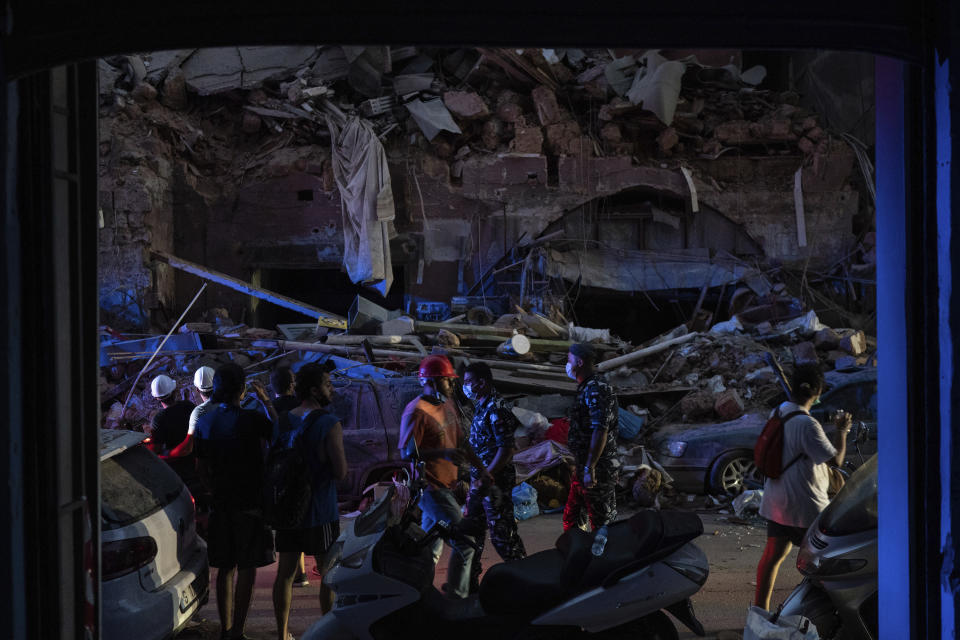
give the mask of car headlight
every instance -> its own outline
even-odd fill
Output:
[[[681,441],[669,441],[661,446],[661,453],[673,457],[682,457],[687,447],[687,442]]]

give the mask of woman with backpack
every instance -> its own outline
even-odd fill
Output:
[[[770,416],[782,418],[782,470],[778,478],[766,478],[759,514],[767,520],[767,542],[757,569],[755,605],[769,610],[770,599],[780,565],[790,552],[794,544],[799,545],[807,529],[829,501],[827,494],[830,482],[830,464],[841,467],[846,453],[846,438],[851,426],[852,419],[849,413],[840,410],[834,417],[838,441],[836,446],[828,439],[820,423],[809,414],[810,408],[817,403],[825,387],[823,375],[818,365],[801,365],[796,368],[792,379],[790,400],[781,404]]]
[[[327,368],[315,363],[309,363],[301,367],[296,376],[296,395],[300,402],[298,406],[281,416],[281,432],[273,447],[298,448],[300,457],[304,460],[311,491],[302,513],[295,515],[300,524],[294,528],[279,528],[276,532],[276,548],[279,558],[277,575],[273,587],[273,600],[279,640],[291,640],[288,625],[292,596],[292,588],[301,553],[314,556],[319,572],[323,571],[325,554],[339,536],[339,517],[336,486],[339,481],[346,477],[347,465],[343,442],[343,430],[339,418],[326,410],[333,400],[334,388]],[[327,613],[333,607],[333,592],[324,584],[321,572],[320,604],[323,614]]]

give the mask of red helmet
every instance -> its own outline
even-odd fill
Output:
[[[447,357],[440,355],[433,355],[425,358],[421,361],[419,369],[419,377],[424,378],[434,378],[438,377],[451,378],[456,378],[458,377],[450,361]]]

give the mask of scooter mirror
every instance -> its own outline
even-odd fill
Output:
[[[860,445],[866,444],[869,438],[869,431],[865,424],[862,421],[858,423],[855,441]]]

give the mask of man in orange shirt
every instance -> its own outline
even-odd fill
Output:
[[[470,447],[459,421],[459,414],[453,400],[453,380],[457,376],[449,360],[444,356],[429,356],[421,362],[418,376],[424,393],[409,403],[404,411],[401,422],[399,446],[406,456],[423,460],[427,487],[420,502],[422,513],[421,527],[426,531],[441,519],[454,526],[462,519],[461,508],[452,492],[458,481],[458,463],[465,458],[477,469],[482,482],[489,483],[492,479],[483,464]],[[469,592],[470,569],[474,554],[473,539],[463,536],[448,542],[452,548],[445,591],[452,597],[465,598]],[[438,561],[442,551],[442,542],[438,540],[433,549],[434,563]]]

